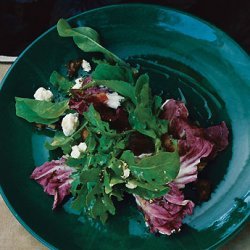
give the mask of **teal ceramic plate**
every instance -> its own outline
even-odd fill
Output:
[[[207,167],[206,174],[212,181],[213,191],[210,200],[195,208],[194,215],[186,219],[186,224],[180,233],[170,237],[150,235],[145,226],[141,215],[137,210],[133,200],[128,199],[119,206],[117,215],[111,218],[105,226],[83,217],[79,220],[77,216],[65,212],[63,207],[56,212],[51,211],[52,198],[43,193],[41,187],[29,178],[34,166],[41,164],[50,157],[43,146],[49,135],[45,135],[35,130],[32,125],[15,116],[14,96],[31,97],[39,86],[48,84],[49,75],[55,69],[60,71],[68,60],[82,56],[89,58],[74,45],[71,39],[63,39],[58,36],[54,27],[40,37],[25,50],[11,68],[3,81],[0,93],[0,170],[1,192],[11,211],[28,231],[50,248],[69,249],[135,250],[166,249],[199,249],[216,248],[242,227],[249,215],[249,182],[250,162],[249,158],[250,126],[250,63],[248,55],[233,41],[221,31],[207,23],[196,18],[179,12],[158,6],[136,4],[113,6],[87,12],[70,19],[71,24],[75,26],[89,26],[97,30],[101,35],[104,46],[134,64],[138,63],[149,73],[154,91],[158,93],[162,91],[163,96],[183,99],[186,103],[194,120],[198,120],[202,126],[208,126],[225,120],[230,130],[230,146]]]

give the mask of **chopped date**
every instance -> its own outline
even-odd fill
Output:
[[[71,78],[75,77],[77,74],[80,68],[82,63],[82,59],[78,59],[74,60],[69,61],[68,65],[67,63],[68,72],[68,76]]]
[[[161,139],[162,141],[162,145],[166,150],[166,151],[170,152],[174,152],[175,150],[175,149],[171,136],[166,133],[166,134],[163,135]]]

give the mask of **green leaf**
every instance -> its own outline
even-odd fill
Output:
[[[46,142],[45,147],[50,150],[54,150],[58,148],[62,148],[63,152],[66,154],[68,154],[71,150],[71,145],[72,147],[75,143],[76,145],[76,140],[77,140],[81,137],[81,133],[84,127],[86,126],[87,122],[84,122],[77,130],[76,132],[69,136],[65,136],[63,132],[61,131],[57,131],[51,142]]]
[[[115,207],[112,200],[108,195],[104,193],[103,196],[102,200],[104,205],[107,209],[108,212],[113,215],[115,214]]]
[[[104,171],[104,189],[106,194],[108,194],[112,192],[112,188],[110,184],[110,177],[107,171]]]
[[[139,103],[143,101],[147,103],[148,103],[151,96],[150,95],[151,93],[149,87],[149,78],[147,74],[143,74],[137,79],[135,87],[135,95],[138,103]],[[145,87],[146,87],[146,89],[142,89]],[[143,90],[145,92],[142,94]]]
[[[123,170],[122,166],[123,162],[120,160],[116,158],[112,158],[109,163],[108,166],[108,168],[112,169],[112,170],[116,176],[117,176],[121,177],[123,174]]]
[[[86,203],[87,207],[92,207],[94,202],[95,202],[97,197],[101,195],[103,192],[102,188],[102,184],[99,182],[97,183],[95,183],[89,187],[88,188],[88,193],[86,197]]]
[[[88,130],[95,133],[99,135],[101,134],[107,136],[113,137],[117,136],[117,135],[116,131],[109,128],[109,123],[107,122],[102,121],[101,118],[100,114],[96,111],[92,104],[91,104],[88,109],[88,111],[83,113],[84,118],[89,122],[89,125]]]
[[[120,158],[122,160],[128,164],[129,166],[137,164],[135,162],[135,157],[132,151],[128,150],[127,150],[123,152]]]
[[[80,181],[78,173],[75,173],[71,175],[71,176],[73,180],[71,184],[70,191],[73,196],[76,196],[78,194],[79,190],[78,188],[80,184]]]
[[[109,61],[113,61],[118,63],[122,65],[126,65],[126,63],[114,54],[105,48],[100,44],[100,41],[98,33],[93,29],[89,27],[83,27],[73,28],[69,25],[67,21],[63,19],[60,19],[57,24],[57,26],[58,34],[63,37],[72,37],[75,43],[79,48],[85,52],[100,52],[104,54]]]
[[[97,65],[97,66],[92,74],[92,78],[95,80],[117,80],[127,82],[134,83],[132,68],[123,66],[115,65],[111,65],[102,63],[102,64]]]
[[[153,114],[158,117],[161,111],[162,102],[162,98],[160,96],[156,95],[153,97]]]
[[[161,197],[167,193],[168,193],[169,189],[168,187],[164,187],[166,188],[158,191],[151,191],[147,189],[143,188],[142,188],[138,186],[137,188],[131,190],[127,189],[126,191],[129,193],[133,194],[138,195],[143,198],[147,200],[153,199]]]
[[[112,200],[107,194],[103,193],[102,196],[98,196],[91,209],[90,208],[90,213],[93,218],[95,218],[99,217],[103,224],[106,222],[109,213],[113,215],[115,214],[115,207]]]
[[[97,143],[94,133],[92,133],[88,131],[88,135],[85,141],[87,145],[87,151],[90,153],[94,152],[96,148]]]
[[[85,184],[89,182],[99,182],[100,176],[100,169],[96,168],[94,168],[87,170],[83,170],[80,175],[80,179],[81,183]]]
[[[80,158],[75,158],[69,157],[66,162],[66,165],[71,167],[80,168],[81,166],[82,164],[83,166],[83,161],[84,163],[86,159],[84,158],[86,158],[84,154],[84,156]],[[70,148],[71,150],[71,147]],[[78,174],[79,176],[79,173]]]
[[[119,142],[118,140],[114,146],[115,149],[121,150],[125,149],[128,143],[128,139],[126,136],[125,138],[120,140]]]
[[[73,83],[57,72],[55,71],[53,71],[50,77],[50,83],[54,86],[60,91],[65,92],[63,93],[68,93],[70,89],[71,89],[74,84],[75,83]]]
[[[93,127],[97,129],[99,129],[100,130],[95,132],[99,134],[103,131],[109,131],[109,124],[107,122],[103,122],[100,115],[95,109],[93,105],[91,104],[89,107],[88,111],[83,113],[84,117],[89,123]]]
[[[179,156],[177,150],[174,152],[161,152],[155,155],[146,157],[142,159],[135,165],[129,166],[130,169],[132,173],[138,180],[142,180],[154,185],[164,185],[175,179],[178,174],[180,165],[180,161]]]
[[[48,142],[47,141],[45,145],[47,149],[52,150],[57,149],[58,147],[62,147],[61,148],[69,146],[71,149],[71,145],[70,145],[74,140],[72,136],[65,136],[63,132],[61,131],[57,131],[54,136],[53,139],[50,143]]]
[[[133,86],[129,83],[124,81],[118,80],[94,80],[94,83],[97,85],[103,85],[112,90],[127,98],[129,98],[135,105],[136,103],[135,94],[135,90],[134,86]]]
[[[161,135],[167,132],[167,121],[158,118],[159,112],[159,106],[161,103],[161,97],[152,97],[151,90],[149,86],[149,78],[147,74],[145,74],[140,76],[136,82],[135,91],[136,107],[127,106],[128,111],[129,115],[129,121],[133,128],[139,132],[154,139],[156,147],[156,151],[159,151],[160,144],[157,142]]]
[[[124,179],[117,177],[112,177],[110,180],[110,186],[112,187],[118,184],[121,184],[125,182]]]
[[[105,59],[100,59],[92,58],[93,63],[98,64],[96,65],[103,64],[109,64],[109,62]]]
[[[71,205],[72,209],[74,209],[80,212],[84,210],[86,207],[86,201],[87,189],[84,187],[82,187],[77,193],[77,194],[76,198],[72,201]]]
[[[115,186],[113,187],[115,188],[113,188],[111,193],[109,194],[111,198],[112,196],[117,197],[115,198],[119,201],[122,201],[124,196],[123,194],[124,194],[125,189],[122,189],[120,186],[119,188]]]
[[[98,216],[103,224],[107,221],[108,215],[107,210],[101,198],[98,198],[95,202],[92,209],[91,210],[91,216],[94,218],[98,218]]]
[[[56,103],[54,103],[46,101],[41,101],[33,99],[23,98],[17,97],[15,98],[16,102],[16,115],[30,122],[34,122],[44,124],[51,124],[56,122],[69,108],[68,104],[68,100],[63,101]]]

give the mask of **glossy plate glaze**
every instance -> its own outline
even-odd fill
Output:
[[[207,166],[205,174],[212,180],[213,192],[210,200],[196,207],[194,215],[187,218],[181,233],[169,237],[150,235],[144,224],[142,215],[137,211],[134,200],[128,197],[117,209],[117,215],[111,218],[104,226],[97,222],[65,212],[67,205],[55,212],[51,210],[52,198],[43,193],[41,187],[29,178],[34,166],[39,165],[51,157],[42,145],[51,135],[35,131],[34,126],[15,116],[14,96],[31,97],[36,89],[41,86],[47,86],[50,74],[54,69],[61,71],[68,60],[80,57],[91,58],[76,48],[71,39],[58,37],[55,27],[51,29],[30,45],[22,54],[11,68],[3,81],[0,93],[0,160],[0,173],[1,192],[9,208],[28,231],[50,248],[69,249],[135,250],[168,249],[199,249],[216,248],[242,227],[249,216],[249,182],[250,162],[249,157],[250,127],[250,63],[248,55],[224,33],[212,26],[194,17],[172,10],[158,6],[136,4],[112,6],[87,12],[70,19],[71,24],[75,26],[90,26],[100,33],[104,46],[133,64],[140,64],[143,70],[149,72],[153,90],[167,98],[171,97],[181,99],[186,102],[193,119],[198,121],[203,126],[208,126],[225,120],[230,130],[230,146]]]

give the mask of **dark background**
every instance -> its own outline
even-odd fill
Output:
[[[57,22],[58,19],[62,17],[66,18],[90,9],[112,4],[131,3],[147,3],[163,5],[191,13],[208,21],[226,32],[232,37],[250,54],[250,0],[165,0],[143,1],[101,0],[0,0],[0,55],[17,56],[30,42]]]

